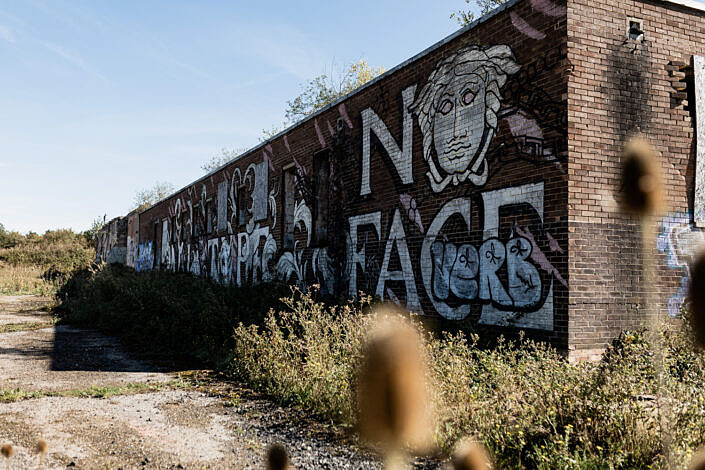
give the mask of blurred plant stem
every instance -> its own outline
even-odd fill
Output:
[[[655,273],[656,267],[652,249],[653,241],[656,237],[655,225],[656,217],[651,213],[640,216],[642,237],[642,266],[644,281],[644,313],[647,318],[649,340],[653,348],[653,363],[656,382],[656,409],[663,453],[666,466],[669,470],[674,468],[671,450],[672,436],[669,426],[670,421],[670,400],[668,396],[668,390],[664,383],[665,377],[665,348],[663,339],[664,323],[659,306],[659,299],[656,292]]]

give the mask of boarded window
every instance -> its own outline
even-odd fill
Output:
[[[314,230],[313,237],[316,244],[327,244],[327,232],[329,208],[330,180],[330,163],[329,152],[323,152],[314,156],[314,172],[315,180],[314,185],[315,205],[314,209],[315,213],[314,218]]]
[[[294,234],[294,222],[295,200],[295,179],[294,168],[285,169],[283,176],[283,209],[283,238],[282,242],[284,249],[289,249],[293,248]]]
[[[705,227],[705,56],[693,56],[695,93],[696,137],[695,187],[694,204],[694,222],[697,227]]]
[[[267,219],[268,205],[268,164],[266,161],[259,164],[255,165],[255,176],[254,187],[252,195],[252,211],[254,222]]]

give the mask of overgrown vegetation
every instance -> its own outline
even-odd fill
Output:
[[[661,439],[671,434],[675,464],[681,469],[705,437],[705,358],[694,350],[686,324],[680,329],[673,328],[663,332],[667,367],[663,387],[669,406],[659,407],[655,399],[657,386],[651,358],[654,353],[643,331],[625,332],[617,338],[599,363],[570,364],[551,347],[530,341],[504,342],[490,349],[479,348],[477,336],[458,333],[437,336],[424,332],[438,419],[435,432],[436,445],[446,453],[460,437],[470,434],[478,437],[489,448],[499,468],[533,468],[616,469],[664,467]],[[131,343],[154,349],[160,353],[188,355],[212,365],[226,365],[228,373],[283,401],[304,406],[335,422],[355,425],[354,397],[356,368],[373,318],[367,313],[370,299],[342,306],[327,306],[315,300],[315,293],[288,292],[287,286],[270,285],[242,289],[220,286],[184,274],[140,273],[115,265],[84,273],[65,288],[65,319],[92,323],[118,333]],[[288,293],[282,303],[263,315],[276,298]],[[661,427],[660,415],[667,416],[667,427]]]
[[[28,294],[49,295],[55,293],[59,285],[73,273],[87,267],[95,257],[95,250],[90,234],[83,234],[64,229],[48,231],[41,235],[31,232],[26,235],[6,230],[0,224],[0,294]]]
[[[63,302],[59,312],[65,320],[97,327],[120,336],[131,346],[144,349],[151,355],[163,359],[198,360],[203,366],[216,367],[225,364],[232,356],[234,328],[241,322],[250,323],[261,321],[269,308],[280,306],[279,298],[289,293],[289,288],[276,283],[254,288],[242,288],[223,286],[187,273],[149,272],[140,273],[121,265],[107,265],[87,269],[75,275],[59,290],[58,295]]]

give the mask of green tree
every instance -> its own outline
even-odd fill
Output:
[[[371,67],[364,58],[352,63],[335,73],[319,75],[311,80],[304,86],[301,94],[287,102],[287,108],[285,112],[285,120],[287,124],[292,124],[327,106],[385,72],[384,67]]]
[[[157,182],[150,188],[144,189],[137,192],[134,198],[133,209],[136,212],[140,212],[146,209],[175,192],[175,187],[170,182]]]
[[[474,3],[479,8],[481,16],[486,14],[510,0],[465,0],[467,4]],[[459,10],[453,13],[451,13],[450,18],[456,20],[461,26],[465,26],[471,23],[475,20],[475,14],[469,9],[465,10]]]
[[[269,129],[263,129],[260,142],[267,141],[287,127],[301,120],[319,110],[327,106],[385,72],[384,67],[374,67],[369,65],[366,59],[361,59],[333,72],[335,65],[331,67],[331,73],[325,73],[315,77],[302,86],[302,91],[298,96],[287,102],[284,119],[280,126],[274,125]],[[205,172],[209,172],[220,167],[248,149],[240,148],[231,150],[223,148],[220,154],[213,157],[201,166]]]
[[[234,149],[228,149],[223,147],[220,154],[215,155],[207,162],[201,165],[202,170],[208,173],[214,170],[219,168],[232,160],[247,150],[247,148],[243,147],[238,148]]]
[[[107,215],[104,215],[102,218],[100,217],[94,219],[92,223],[90,228],[82,232],[83,237],[90,243],[94,244],[96,240],[96,236],[99,230],[106,225],[106,219]]]

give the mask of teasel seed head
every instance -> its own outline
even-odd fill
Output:
[[[274,443],[268,448],[267,455],[267,470],[285,470],[289,468],[289,457],[286,448],[280,443]]]
[[[705,448],[701,448],[701,450],[696,453],[693,457],[688,467],[688,470],[705,470]]]
[[[695,343],[700,349],[705,349],[705,251],[702,251],[696,256],[695,261],[691,269],[691,275],[689,293],[689,298],[690,302],[689,309],[689,320],[691,325]]]
[[[453,470],[488,470],[492,469],[491,461],[488,453],[484,446],[478,442],[472,439],[467,438],[462,440],[456,445],[452,458]]]
[[[36,452],[39,454],[44,454],[46,453],[48,449],[48,445],[46,441],[42,438],[41,438],[37,441],[36,448]]]
[[[425,449],[430,439],[432,429],[428,404],[429,400],[426,388],[426,371],[421,338],[416,328],[400,317],[388,315],[380,317],[365,346],[363,359],[360,367],[358,385],[359,426],[362,437],[374,443],[379,443],[388,452],[396,451],[408,446],[418,450]]]
[[[12,445],[10,444],[5,444],[0,447],[0,454],[7,459],[10,459],[14,454],[14,449]]]
[[[643,137],[635,136],[629,140],[624,149],[623,159],[622,185],[624,192],[623,207],[629,212],[640,216],[658,213],[663,207],[663,192],[660,166],[654,149]]]

